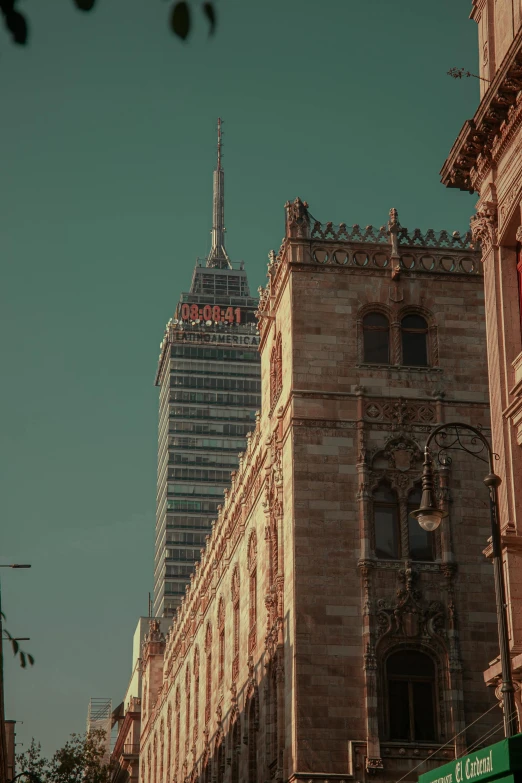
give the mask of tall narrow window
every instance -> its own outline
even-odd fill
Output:
[[[209,724],[211,708],[212,682],[212,631],[209,623],[206,630],[205,645],[206,660],[205,683],[205,725]]]
[[[388,694],[389,739],[413,742],[433,741],[437,739],[435,712],[435,667],[431,657],[416,651],[407,650],[395,652],[386,661],[386,671]]]
[[[382,364],[390,364],[390,352],[389,348],[390,340],[390,333],[389,322],[384,314],[377,312],[373,312],[365,315],[363,319],[363,352],[364,362]]]
[[[373,495],[373,510],[375,545],[375,553],[378,558],[389,559],[399,559],[399,544],[400,540],[399,531],[399,511],[397,497],[391,488],[386,485],[380,485]]]
[[[402,364],[408,366],[428,366],[428,361],[427,341],[428,331],[428,326],[426,321],[423,317],[413,314],[405,316],[401,322],[402,348]]]
[[[280,395],[282,388],[282,337],[280,331],[276,337],[271,353],[270,362],[270,408],[272,409]]]
[[[421,504],[422,492],[420,487],[416,487],[408,496],[408,523],[409,545],[409,555],[412,560],[430,561],[434,559],[434,533],[426,531],[420,527],[418,520],[409,514],[419,508]]]
[[[200,667],[199,658],[199,648],[196,647],[194,658],[194,728],[193,732],[194,736],[194,744],[198,737],[199,709],[199,678],[200,676],[199,671]]]
[[[248,783],[257,783],[257,734],[255,697],[250,699],[248,711]]]
[[[247,555],[247,560],[249,575],[249,625],[248,648],[249,654],[253,654],[257,644],[256,632],[257,620],[257,538],[254,530],[250,536]]]
[[[517,278],[518,290],[519,306],[521,329],[522,333],[522,245],[519,243],[517,253]]]
[[[164,777],[164,742],[165,736],[164,725],[164,721],[162,717],[160,728],[160,745],[159,768],[159,783],[163,783]]]
[[[225,766],[224,746],[224,742],[222,738],[220,738],[219,743],[216,748],[214,756],[215,770],[215,777],[216,783],[223,783],[224,778]]]
[[[231,593],[233,609],[233,648],[232,671],[232,681],[235,682],[237,680],[239,672],[240,631],[239,624],[240,617],[239,606],[239,599],[240,587],[238,566],[234,570],[232,578]]]
[[[218,680],[220,684],[223,682],[224,676],[225,654],[225,612],[223,599],[220,599],[218,610],[218,639],[219,645],[218,676]]]
[[[172,744],[171,740],[172,736],[172,707],[170,703],[168,707],[167,718],[167,745],[166,778],[169,782],[171,778],[171,748]]]
[[[175,704],[175,719],[176,723],[175,744],[175,756],[174,767],[177,772],[179,766],[180,744],[180,724],[181,720],[180,705],[180,691],[179,686],[176,691]]]
[[[157,734],[155,733],[153,743],[153,764],[152,783],[157,783],[157,769],[158,751]]]
[[[185,755],[188,755],[189,748],[190,742],[190,688],[191,684],[190,671],[190,667],[188,663],[186,668],[185,685],[185,698],[186,702],[185,706],[186,710],[186,717],[185,740]]]
[[[239,720],[237,717],[233,724],[232,731],[231,754],[231,783],[239,783],[239,759],[240,743]]]

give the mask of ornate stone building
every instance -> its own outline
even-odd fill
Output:
[[[444,185],[478,193],[479,197],[472,223],[473,238],[481,243],[484,275],[493,448],[500,456],[497,471],[502,480],[499,493],[506,570],[513,673],[519,688],[522,682],[522,343],[521,335],[522,295],[522,6],[514,0],[473,0],[471,17],[478,23],[481,96],[480,104],[473,118],[465,123],[441,172]],[[491,685],[498,681],[501,666],[497,660],[485,673],[485,681]]]
[[[140,783],[303,781],[364,781],[373,776],[390,783],[436,766],[477,743],[496,740],[502,717],[493,693],[482,686],[482,672],[497,652],[492,572],[482,553],[488,534],[488,493],[474,467],[462,453],[438,472],[438,490],[450,516],[436,533],[424,533],[408,512],[420,505],[421,449],[434,424],[459,419],[488,427],[487,375],[484,358],[483,286],[478,254],[470,247],[470,235],[407,232],[392,209],[388,225],[379,229],[320,224],[311,217],[306,204],[298,200],[286,205],[286,232],[279,254],[270,254],[267,287],[260,292],[259,320],[262,386],[262,408],[199,562],[166,638],[154,621],[144,644]]]

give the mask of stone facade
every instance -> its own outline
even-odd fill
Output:
[[[519,687],[522,683],[522,352],[521,325],[522,273],[522,8],[516,0],[473,0],[472,18],[478,23],[481,85],[481,102],[473,119],[465,123],[442,170],[442,178],[445,185],[479,193],[479,197],[472,223],[474,238],[481,243],[484,275],[493,448],[499,455],[497,471],[502,481],[499,491],[500,515],[503,537],[509,611],[511,653],[514,675]],[[500,663],[495,661],[485,674],[485,681],[490,685],[498,682]],[[520,699],[518,702],[520,724]]]
[[[425,439],[435,424],[456,419],[489,428],[482,275],[477,252],[470,246],[470,235],[407,232],[392,209],[386,228],[336,226],[315,222],[304,202],[286,204],[286,232],[279,254],[270,253],[268,288],[260,290],[259,320],[263,406],[193,577],[166,640],[154,625],[144,646],[140,783],[195,781],[363,781],[373,776],[390,783],[440,764],[487,736],[493,741],[502,718],[493,693],[482,686],[482,673],[497,650],[492,571],[482,552],[488,537],[488,493],[472,459],[460,453],[437,474],[438,493],[450,514],[432,539],[424,538],[408,514],[419,503],[418,488]]]

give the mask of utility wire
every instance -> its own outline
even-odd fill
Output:
[[[504,722],[504,718],[494,727],[486,732],[477,740],[472,745],[468,750],[468,754],[475,751],[478,747],[478,745],[487,740],[497,731],[498,731]],[[515,709],[509,717],[510,719],[516,714],[517,710]]]
[[[447,742],[435,750],[431,755],[433,755],[446,747],[454,741],[458,737],[494,709],[498,708],[498,704],[494,704],[492,707],[482,714],[474,721],[466,726],[465,726],[463,730],[455,735]],[[394,783],[401,783],[408,775],[416,770],[424,764],[429,759],[424,759],[417,765],[400,778]]]

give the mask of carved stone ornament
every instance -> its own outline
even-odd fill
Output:
[[[476,215],[471,218],[470,224],[473,242],[475,244],[480,243],[482,247],[483,256],[490,250],[492,246],[497,244],[497,210],[495,205],[491,202],[484,202],[477,210]]]
[[[377,602],[377,619],[378,629],[377,634],[379,639],[387,635],[405,637],[409,639],[431,639],[435,638],[444,639],[445,635],[445,624],[444,609],[442,603],[438,601],[427,602],[423,600],[420,590],[416,589],[414,585],[418,578],[418,573],[409,566],[397,573],[400,584],[397,590],[396,600],[392,601],[381,599]]]
[[[405,472],[411,469],[416,460],[420,460],[421,456],[420,449],[416,443],[409,439],[394,438],[387,443],[384,450],[384,454],[389,461],[394,465],[395,469],[401,472]]]
[[[516,236],[516,238],[515,236],[517,242],[522,243],[522,226],[519,226],[517,229]]]

